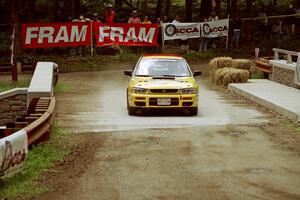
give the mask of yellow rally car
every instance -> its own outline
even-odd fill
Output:
[[[174,55],[165,55],[162,54],[158,55],[145,55],[140,58],[133,71],[129,70],[124,71],[125,75],[132,76],[127,89],[127,107],[129,115],[134,115],[138,109],[156,109],[175,108],[188,110],[190,115],[197,115],[198,111],[198,84],[193,76],[201,75],[200,71],[192,72],[186,60],[182,57]]]

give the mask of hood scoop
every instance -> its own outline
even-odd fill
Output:
[[[154,80],[160,79],[171,80],[175,80],[175,77],[173,76],[156,76],[151,78]]]

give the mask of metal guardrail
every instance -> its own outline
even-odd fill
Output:
[[[55,116],[55,106],[56,102],[55,97],[50,97],[50,102],[47,111],[44,113],[38,118],[27,126],[25,128],[26,131],[28,136],[28,145],[30,146],[34,144],[38,144],[40,142],[48,140],[50,137],[51,132],[52,128],[53,121]]]

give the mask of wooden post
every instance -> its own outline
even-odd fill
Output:
[[[17,72],[18,74],[22,73],[22,63],[20,62],[16,62],[17,68]]]
[[[14,83],[18,81],[17,72],[17,64],[16,63],[12,63],[12,79]]]
[[[229,25],[230,19],[229,18],[230,18],[228,13],[228,30],[228,31],[226,39],[226,49],[228,49],[229,37]]]
[[[93,21],[91,21],[91,56],[93,56]]]
[[[164,39],[164,32],[165,32],[163,24],[165,23],[161,23],[160,25],[162,36],[161,34],[162,40],[162,47],[163,49],[165,44]]]

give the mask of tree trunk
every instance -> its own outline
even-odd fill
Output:
[[[237,0],[227,0],[227,16],[229,13],[231,19],[232,16],[233,17],[235,17],[237,14]]]
[[[27,22],[33,22],[34,18],[33,20],[33,16],[35,16],[35,0],[29,0],[27,1],[28,13],[27,11],[28,15]]]
[[[144,0],[142,4],[142,9],[145,13],[147,11],[148,5],[148,0]]]
[[[200,17],[202,21],[205,17],[209,17],[211,13],[212,9],[212,0],[203,0],[201,1],[200,12]]]
[[[122,9],[122,0],[115,0],[115,7],[119,10],[121,7]]]
[[[185,0],[185,6],[186,14],[185,18],[187,22],[192,22],[192,12],[193,4],[192,0]]]
[[[272,8],[271,8],[274,13],[276,10],[277,4],[277,0],[273,0]],[[297,5],[296,6],[298,9]]]
[[[221,0],[215,0],[216,4],[215,6],[215,10],[217,15],[220,16],[221,12]]]
[[[169,16],[170,9],[171,1],[172,0],[165,0],[165,5],[166,3],[165,10],[165,15]]]
[[[79,15],[80,13],[80,0],[75,0],[74,11],[74,15],[71,17],[75,17]]]
[[[230,14],[231,4],[231,0],[227,0],[227,15]]]
[[[246,35],[246,39],[248,43],[251,43],[252,39],[252,22],[251,20],[247,20],[246,22],[245,20],[245,27],[244,29],[246,33],[249,33],[247,34]],[[252,12],[253,0],[246,0],[246,17],[252,17]]]
[[[156,18],[161,17],[161,12],[163,0],[157,0],[156,13]]]
[[[234,18],[237,14],[237,0],[231,0],[231,6],[229,14],[230,14],[230,18]]]
[[[11,6],[10,8],[12,28],[14,29],[15,27],[15,31],[14,46],[14,62],[16,62],[20,61],[21,51],[21,35],[20,26],[19,9],[19,5],[20,1],[18,0],[11,0]]]
[[[19,23],[19,0],[11,0],[10,3],[11,1],[10,5],[11,7],[10,6],[11,13],[10,11],[11,15],[12,24]]]
[[[64,11],[62,15],[64,16],[62,17],[66,19],[67,18],[75,15],[75,1],[73,0],[64,0]]]

